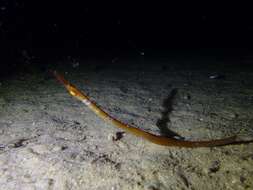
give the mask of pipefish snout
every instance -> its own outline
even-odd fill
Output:
[[[169,146],[186,147],[190,148],[201,147],[208,147],[221,146],[235,144],[244,144],[253,142],[253,140],[246,141],[238,140],[236,136],[221,139],[205,141],[190,141],[180,140],[163,136],[156,135],[137,128],[124,123],[121,121],[113,117],[102,109],[96,104],[96,102],[91,101],[89,97],[84,93],[77,89],[74,85],[69,82],[61,75],[55,71],[53,73],[57,80],[64,85],[67,90],[70,94],[71,95],[81,101],[93,111],[94,113],[107,122],[112,124],[117,127],[122,129],[138,137],[140,137],[153,143],[156,144],[164,146]]]

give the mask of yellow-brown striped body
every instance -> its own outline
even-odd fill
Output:
[[[91,101],[88,96],[79,90],[73,85],[66,80],[65,81],[64,77],[56,72],[54,72],[55,77],[63,84],[71,95],[75,97],[81,101],[87,106],[96,114],[104,120],[109,123],[113,124],[113,125],[137,136],[159,145],[168,146],[188,147],[192,148],[197,147],[205,147],[222,146],[232,144],[239,144],[253,142],[253,141],[237,141],[235,136],[227,138],[215,140],[205,141],[187,141],[161,136],[156,135],[142,130],[138,128],[128,125],[116,119],[111,116],[106,112],[99,107],[96,103]]]

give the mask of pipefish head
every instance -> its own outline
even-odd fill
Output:
[[[75,86],[69,83],[70,84],[65,85],[66,88],[70,94],[71,95],[80,100],[88,99],[88,97],[77,89]]]
[[[87,99],[87,96],[78,90],[74,85],[70,83],[60,74],[55,71],[53,73],[56,78],[59,82],[63,84],[70,94],[71,95],[79,99],[80,100]]]

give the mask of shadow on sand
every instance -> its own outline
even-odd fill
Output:
[[[171,113],[173,110],[173,103],[175,99],[176,94],[177,96],[178,91],[175,87],[170,93],[164,100],[162,104],[163,109],[161,113],[161,118],[156,122],[156,126],[160,129],[161,135],[164,136],[171,138],[175,138],[175,137],[183,140],[184,138],[178,134],[172,131],[168,128],[168,124],[170,121],[169,117]]]

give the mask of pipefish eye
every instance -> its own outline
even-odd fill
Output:
[[[70,93],[72,96],[76,96],[76,93],[75,92],[71,90]]]

